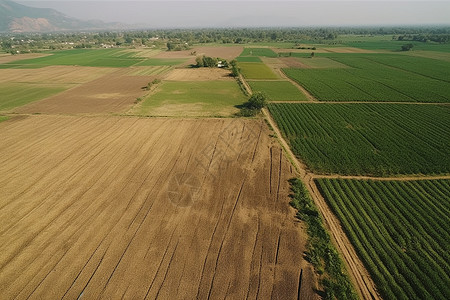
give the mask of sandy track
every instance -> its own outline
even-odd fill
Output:
[[[102,113],[121,112],[125,111],[131,107],[137,98],[143,96],[146,92],[141,88],[144,87],[156,77],[152,76],[130,76],[123,73],[128,70],[120,70],[110,74],[108,74],[97,79],[54,96],[17,108],[15,112],[24,113],[68,114],[93,113]]]
[[[199,299],[250,298],[296,299],[300,269],[304,268],[301,299],[317,298],[311,288],[315,286],[311,268],[302,258],[306,238],[303,230],[294,218],[294,211],[288,204],[289,185],[286,180],[296,175],[279,146],[269,138],[269,132],[264,122],[238,119],[183,120],[100,117],[30,116],[0,123],[0,288],[5,299],[55,299],[98,298]]]
[[[333,213],[320,193],[314,181],[316,175],[311,173],[307,168],[305,164],[298,160],[283,137],[275,122],[266,108],[263,111],[268,121],[273,128],[278,137],[280,143],[287,153],[291,161],[299,173],[301,178],[324,219],[326,224],[335,244],[342,255],[347,269],[355,285],[356,290],[359,296],[363,299],[382,299],[376,290],[376,286],[362,262],[359,258],[354,248],[342,228],[338,219]]]

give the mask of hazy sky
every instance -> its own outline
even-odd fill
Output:
[[[363,25],[408,25],[423,24],[427,25],[442,24],[450,25],[450,0],[432,1],[387,1],[365,0],[348,1],[336,0],[302,1],[270,1],[246,0],[242,1],[224,0],[203,0],[198,1],[182,0],[157,1],[153,0],[124,0],[120,1],[100,0],[84,0],[80,1],[68,0],[48,1],[32,0],[16,1],[30,6],[54,8],[67,15],[84,20],[96,19],[108,22],[121,22],[131,24],[145,24],[152,28],[193,27],[230,27],[259,26],[320,26],[335,25],[340,26]]]

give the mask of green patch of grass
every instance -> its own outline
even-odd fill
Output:
[[[243,57],[241,56],[236,58],[236,61],[241,62],[262,62],[260,58],[258,57],[252,57],[254,56],[247,57]]]
[[[287,81],[248,81],[248,83],[254,92],[259,91],[265,93],[267,96],[269,101],[281,101],[285,100],[306,101],[308,100],[306,96],[295,86],[291,82]]]
[[[272,50],[268,48],[244,48],[244,49],[240,56],[242,57],[245,56],[257,56],[270,57],[275,58],[279,56]]]
[[[48,56],[37,58],[16,61],[10,64],[17,65],[37,65],[41,66],[60,65],[71,65],[97,67],[129,67],[143,61],[143,59],[135,58],[132,56],[135,54],[119,49],[74,49],[69,50],[50,52],[53,54]]]
[[[230,116],[239,110],[234,106],[243,104],[247,99],[243,94],[235,81],[179,82],[174,82],[164,82],[158,86],[154,94],[147,96],[140,106],[136,107],[134,111],[140,115],[161,116]]]
[[[34,101],[40,100],[59,93],[67,89],[69,87],[65,85],[49,85],[35,84],[13,83],[0,83],[0,110],[8,110],[30,103]]]
[[[273,104],[267,105],[270,111],[284,135],[288,140],[295,154],[301,158],[315,173],[327,174],[332,173],[344,175],[362,175],[381,176],[403,174],[445,174],[450,173],[450,132],[448,128],[450,121],[450,107],[441,105],[389,104],[333,104],[323,103]]]
[[[279,78],[268,66],[263,63],[241,62],[237,64],[243,76],[247,79],[279,79]]]
[[[9,117],[5,116],[0,116],[0,122],[1,122],[5,121],[9,119]]]
[[[172,66],[181,64],[187,61],[187,59],[166,59],[150,58],[152,59],[147,59],[136,65],[139,66]]]

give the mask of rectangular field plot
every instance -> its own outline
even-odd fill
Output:
[[[253,298],[270,299],[274,294],[283,299],[297,299],[300,272],[303,268],[301,294],[309,300],[315,297],[312,269],[301,254],[305,251],[306,234],[294,219],[294,210],[290,206],[288,179],[293,177],[292,168],[282,151],[269,137],[270,131],[262,120],[214,119],[209,120],[120,117],[29,116],[24,118],[0,123],[0,283],[2,299],[208,299],[238,299]]]
[[[150,58],[152,59],[147,59],[137,64],[137,66],[172,66],[181,64],[187,61],[187,59],[172,59],[166,58],[168,59],[158,58]]]
[[[325,57],[317,57],[311,58],[299,57],[298,60],[302,63],[309,67],[314,68],[321,68],[319,69],[327,68],[331,69],[342,68],[348,68],[348,66],[335,60]]]
[[[340,220],[346,233],[375,282],[383,299],[450,299],[450,279],[448,271],[450,267],[450,180],[396,181],[369,181],[330,179],[315,179],[320,191]]]
[[[236,60],[238,62],[262,62],[262,60],[258,57],[248,56],[250,57],[244,56],[246,57],[239,56],[241,57],[237,57]]]
[[[64,85],[60,84],[56,85],[16,83],[0,83],[0,111],[7,111],[20,106],[39,100],[44,99],[51,96],[62,92],[67,89],[71,87],[70,85]]]
[[[308,100],[304,94],[295,86],[291,82],[287,81],[248,81],[248,85],[249,84],[253,92],[259,91],[265,93],[270,101],[290,101],[288,100],[297,101],[306,101]]]
[[[272,57],[274,58],[279,56],[272,50],[268,48],[244,48],[243,52],[241,53],[240,57],[250,56],[254,56],[259,57],[259,56],[266,57]]]
[[[133,67],[130,67],[128,73],[127,72],[128,75],[137,76],[154,76],[163,74],[171,70],[171,66],[148,66],[146,67],[137,66]]]
[[[253,62],[239,62],[238,65],[243,76],[247,79],[279,79],[279,78],[268,66],[263,63]]]
[[[348,54],[340,55],[334,54],[331,58],[337,62],[352,67],[341,69],[284,69],[285,73],[291,78],[295,80],[319,100],[328,101],[371,101],[394,102],[450,102],[450,62],[417,57],[398,55],[388,55],[370,54],[350,56]]]
[[[119,49],[76,49],[72,50],[68,50],[51,52],[52,55],[38,58],[15,61],[10,64],[17,65],[32,65],[36,66],[67,65],[98,67],[128,67],[143,61],[145,59],[134,57],[134,53]]]
[[[450,107],[434,105],[394,104],[310,104],[269,104],[269,109],[281,130],[289,141],[296,155],[300,157],[314,172],[323,173],[370,175],[415,174],[444,174],[450,172]]]
[[[143,115],[156,116],[229,116],[239,111],[235,106],[243,104],[246,99],[236,82],[231,81],[172,81],[164,82],[156,88],[155,92],[146,98],[142,104],[133,109],[133,112]]]
[[[132,76],[124,75],[128,70],[120,69],[113,73],[107,74],[97,79],[76,87],[54,96],[16,109],[15,112],[22,113],[72,114],[105,113],[123,112],[131,108],[138,97],[142,97],[146,92],[143,88],[156,77],[148,76]]]

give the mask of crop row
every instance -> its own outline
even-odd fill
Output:
[[[316,182],[321,192],[339,218],[346,232],[361,258],[371,274],[383,298],[388,299],[450,299],[450,263],[450,231],[450,180],[420,181],[368,181],[332,179],[318,179]]]
[[[430,59],[399,56],[397,61],[395,57],[370,55],[353,57],[343,56],[332,57],[334,61],[350,66],[350,68],[320,69],[284,69],[285,73],[304,87],[319,100],[326,101],[371,101],[394,102],[450,102],[450,84],[448,80],[450,74],[447,68],[449,64],[445,62],[434,62]]]
[[[432,105],[390,104],[347,104],[282,103],[269,105],[269,109],[283,133],[290,143],[293,150],[315,173],[334,173],[346,175],[371,175],[414,174],[441,174],[450,172],[450,132],[448,126],[450,119],[450,108],[446,106]]]

